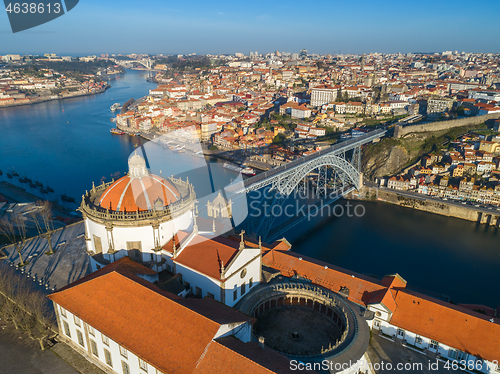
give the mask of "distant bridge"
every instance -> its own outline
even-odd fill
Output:
[[[126,67],[127,67],[131,64],[135,64],[133,63],[139,64],[145,67],[145,68],[150,69],[152,68],[153,60],[149,58],[148,59],[134,60],[114,60],[116,64]]]
[[[248,232],[260,235],[267,241],[273,239],[282,232],[287,230],[304,220],[307,216],[280,224],[277,231],[272,232],[277,217],[272,213],[280,210],[285,202],[294,190],[305,193],[308,189],[309,184],[313,185],[317,197],[322,197],[322,207],[332,203],[353,190],[362,187],[361,160],[361,146],[379,139],[387,134],[385,129],[380,129],[368,133],[362,136],[338,143],[328,148],[303,157],[245,180],[237,193],[246,193],[250,202],[249,215],[244,223]],[[259,201],[252,200],[252,192],[267,188],[266,199],[260,198]],[[258,211],[259,215],[252,215],[252,211]],[[317,207],[316,211],[321,208]]]

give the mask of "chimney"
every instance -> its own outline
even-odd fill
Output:
[[[261,336],[259,336],[259,346],[263,349],[265,349],[265,343],[264,345],[265,338]]]

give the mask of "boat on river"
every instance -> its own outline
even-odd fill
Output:
[[[111,111],[115,111],[121,108],[121,104],[119,103],[114,103],[110,108]]]
[[[120,130],[117,128],[113,128],[109,131],[113,134],[117,135],[121,135],[125,134],[125,132],[121,130]]]
[[[68,202],[72,202],[72,203],[76,202],[75,199],[65,194],[61,195],[60,195],[62,200]]]
[[[249,176],[255,176],[256,174],[255,170],[254,169],[249,167],[245,167],[241,172],[241,174]]]

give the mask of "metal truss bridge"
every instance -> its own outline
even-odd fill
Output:
[[[328,148],[303,157],[248,179],[244,180],[237,193],[245,193],[249,203],[248,217],[243,224],[247,232],[262,236],[265,241],[271,241],[283,232],[289,229],[308,218],[308,216],[293,215],[286,221],[276,213],[283,213],[283,206],[286,201],[290,202],[292,193],[301,193],[305,204],[309,206],[308,213],[312,214],[335,201],[355,189],[362,188],[361,159],[361,147],[386,135],[386,129],[379,129],[334,145]],[[311,200],[311,192],[315,194]],[[287,216],[291,215],[288,209]]]

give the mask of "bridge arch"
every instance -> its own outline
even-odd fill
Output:
[[[297,168],[291,173],[277,182],[275,188],[281,193],[286,196],[290,195],[293,191],[304,178],[315,169],[325,166],[329,166],[345,174],[358,190],[360,187],[360,172],[348,161],[344,158],[334,155],[325,155],[327,156],[320,157]]]

